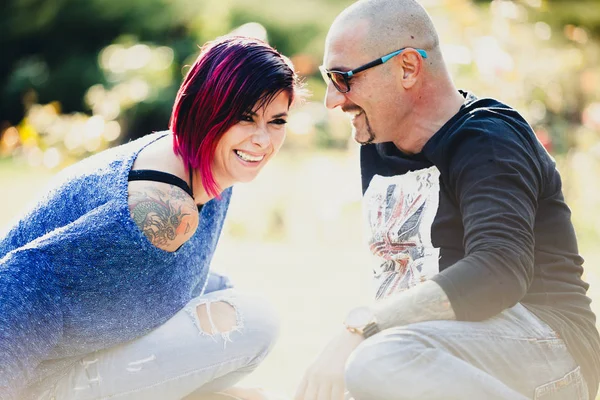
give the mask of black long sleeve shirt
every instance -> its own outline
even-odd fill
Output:
[[[372,251],[383,260],[375,275],[379,280],[378,298],[405,289],[425,279],[433,279],[445,291],[459,320],[480,321],[491,317],[520,302],[555,330],[564,341],[584,373],[592,398],[596,395],[600,370],[600,340],[587,294],[588,284],[581,280],[583,259],[579,256],[576,237],[570,218],[571,213],[563,198],[561,180],[554,161],[540,144],[528,123],[513,109],[493,99],[479,99],[463,91],[465,102],[458,113],[445,124],[426,144],[419,154],[407,156],[390,143],[363,146],[361,150],[361,166],[367,221],[370,226]]]

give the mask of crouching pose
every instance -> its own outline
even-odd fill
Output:
[[[276,338],[277,322],[270,305],[258,298],[237,293],[219,276],[209,274],[210,264],[225,219],[233,183],[252,181],[267,162],[277,153],[285,139],[287,112],[301,89],[290,61],[262,41],[240,37],[218,39],[205,45],[180,87],[172,113],[170,130],[153,134],[92,156],[62,171],[42,198],[0,237],[0,399],[163,399],[200,398],[214,392],[227,391],[239,398],[262,399],[260,391],[230,388],[241,378],[252,371],[268,353]]]

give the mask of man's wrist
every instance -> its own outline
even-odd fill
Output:
[[[380,330],[373,311],[369,306],[362,306],[354,309],[349,312],[344,322],[346,329],[350,332],[362,336],[363,338],[367,338],[379,332]]]

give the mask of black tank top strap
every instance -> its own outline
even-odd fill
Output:
[[[182,179],[172,174],[154,170],[131,170],[128,177],[128,181],[138,181],[142,180],[149,181],[155,181],[174,185],[180,188],[190,195],[193,199],[193,193],[187,183]]]

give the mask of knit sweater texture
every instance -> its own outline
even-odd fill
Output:
[[[23,389],[49,373],[43,366],[56,360],[85,355],[96,350],[109,348],[144,335],[164,323],[193,298],[202,293],[230,200],[231,189],[224,190],[220,198],[211,200],[201,210],[199,225],[194,235],[175,252],[166,252],[154,246],[144,235],[131,216],[128,204],[128,174],[138,153],[147,145],[169,134],[162,131],[97,154],[63,170],[52,183],[49,190],[4,233],[0,234],[0,399],[15,399]]]

